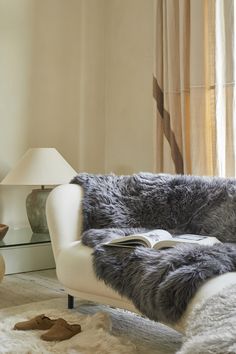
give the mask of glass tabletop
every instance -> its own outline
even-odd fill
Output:
[[[0,241],[0,248],[7,247],[19,246],[24,245],[37,244],[46,243],[50,242],[50,235],[48,234],[33,233],[31,229],[29,228],[21,228],[17,229],[9,229],[2,241]]]

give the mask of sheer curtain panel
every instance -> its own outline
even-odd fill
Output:
[[[234,0],[155,0],[155,53],[153,87],[153,93],[155,101],[156,141],[156,171],[160,172],[202,175],[235,176],[236,133],[235,118],[235,58],[236,54],[235,37],[235,23],[236,5]]]

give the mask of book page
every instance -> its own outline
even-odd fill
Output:
[[[193,234],[183,234],[172,238],[172,240],[162,240],[158,242],[155,243],[154,248],[157,249],[161,249],[173,247],[178,244],[182,244],[186,243],[193,244],[206,245],[210,246],[216,243],[220,242],[217,238],[208,236],[205,236]]]
[[[152,248],[157,241],[166,240],[172,239],[172,235],[168,232],[165,230],[160,229],[156,229],[145,233],[135,234],[127,236],[112,240],[111,242],[107,243],[107,245],[125,247],[130,247],[143,246],[147,247]]]

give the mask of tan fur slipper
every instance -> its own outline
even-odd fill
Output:
[[[52,320],[43,314],[41,314],[29,320],[21,322],[16,323],[13,329],[16,330],[36,330],[34,329],[43,330],[47,330],[51,328],[56,322],[58,320]]]
[[[46,341],[62,341],[68,339],[69,339],[73,336],[81,332],[81,326],[78,324],[73,324],[71,325],[67,323],[64,319],[60,318],[56,321],[56,322],[51,329],[42,335],[41,334],[41,339],[45,340]]]

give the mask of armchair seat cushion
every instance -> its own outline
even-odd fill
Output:
[[[105,297],[116,300],[123,301],[120,295],[109,287],[107,287],[103,281],[99,281],[96,277],[93,269],[92,262],[92,255],[93,249],[83,245],[80,240],[70,243],[69,247],[62,249],[58,256],[57,261],[57,275],[60,282],[68,289],[80,289],[81,293],[87,294],[87,299],[89,298],[89,294],[92,294],[96,296]]]

